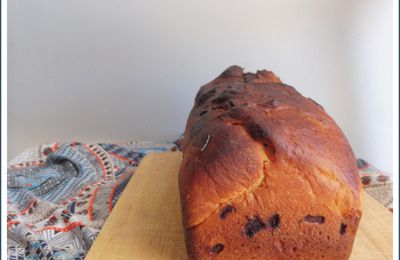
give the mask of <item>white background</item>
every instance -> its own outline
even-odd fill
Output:
[[[392,172],[392,2],[388,0],[305,0],[301,1],[277,0],[243,1],[233,0],[173,1],[71,0],[67,1],[19,0],[8,2],[8,153],[9,159],[33,145],[55,141],[108,142],[134,140],[171,140],[184,130],[185,123],[198,88],[214,78],[230,65],[237,64],[249,71],[265,68],[274,71],[284,82],[293,86],[304,95],[318,101],[336,121],[347,135],[357,157],[366,159],[384,171]]]

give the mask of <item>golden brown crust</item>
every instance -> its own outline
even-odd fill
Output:
[[[215,79],[200,89],[187,123],[183,145],[184,156],[179,176],[182,209],[188,252],[192,259],[266,259],[348,259],[361,215],[360,199],[361,186],[353,153],[343,133],[322,107],[312,100],[303,97],[293,88],[284,84],[270,71],[259,71],[255,74],[245,73],[239,66],[232,66]]]

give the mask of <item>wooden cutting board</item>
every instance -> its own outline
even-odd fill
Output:
[[[154,259],[158,260],[165,259],[188,259],[184,243],[183,228],[181,222],[181,215],[178,185],[178,171],[182,156],[180,152],[150,153],[144,158],[136,172],[125,189],[95,242],[87,255],[86,260],[113,259]],[[351,258],[353,260],[373,260],[392,259],[392,215],[380,204],[367,194],[365,194],[363,214]]]

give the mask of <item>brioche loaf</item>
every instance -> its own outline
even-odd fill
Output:
[[[349,259],[361,214],[361,185],[354,155],[346,138],[340,129],[319,104],[301,95],[292,87],[284,84],[271,72],[263,70],[256,73],[244,73],[242,68],[233,65],[215,79],[201,88],[196,96],[194,106],[189,116],[182,145],[183,159],[179,174],[179,184],[187,250],[191,259]]]

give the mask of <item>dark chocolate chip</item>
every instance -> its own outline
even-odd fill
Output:
[[[253,218],[249,219],[245,226],[244,227],[243,233],[248,237],[251,238],[258,232],[264,228],[265,228],[265,223],[263,223],[261,219],[257,216],[256,216]]]
[[[205,110],[203,111],[198,115],[201,116],[205,114],[209,112],[206,110]]]
[[[224,103],[220,105],[216,108],[220,109],[225,110],[225,111],[229,109],[231,107],[229,103]]]
[[[212,106],[213,110],[214,109],[216,108],[225,110],[225,111],[235,106],[235,104],[230,100],[228,100],[228,101],[221,104],[217,106]]]
[[[220,243],[216,244],[210,248],[209,252],[213,255],[219,254],[220,252],[224,250],[224,245]]]
[[[242,94],[241,93],[241,92],[237,90],[231,89],[227,89],[229,90],[225,90],[220,94],[226,95],[230,97],[234,97]]]
[[[253,139],[263,139],[267,137],[268,137],[268,135],[266,131],[259,125],[256,123],[252,122],[248,124],[247,125],[246,127],[250,135]]]
[[[340,229],[340,233],[341,235],[345,234],[347,226],[346,224],[342,223],[341,222]]]
[[[323,224],[325,221],[325,217],[323,216],[317,216],[307,215],[304,219],[306,222],[313,223]]]
[[[198,93],[200,94],[197,99],[198,101],[197,100],[198,105],[202,105],[203,104],[211,97],[215,95],[217,91],[215,90],[217,89],[211,89],[211,90],[203,94]]]
[[[221,95],[219,96],[213,100],[212,101],[213,104],[221,104],[229,100],[231,98],[227,95]]]
[[[274,229],[279,227],[280,221],[280,216],[279,214],[275,214],[271,217],[270,218],[268,222],[270,227],[272,227]]]
[[[228,205],[226,206],[222,209],[220,213],[220,217],[221,219],[225,219],[228,214],[231,213],[235,212],[236,211],[234,207],[232,205]]]

